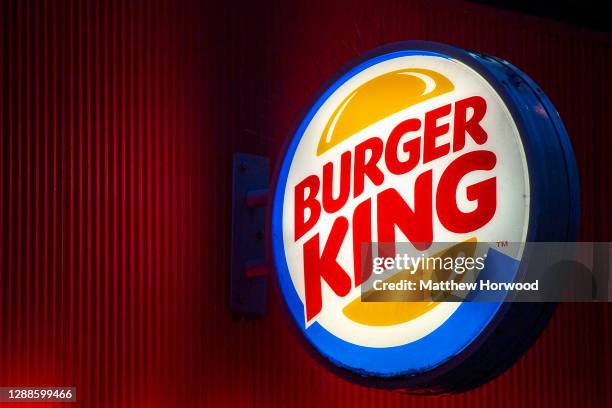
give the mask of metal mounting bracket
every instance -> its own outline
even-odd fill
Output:
[[[266,310],[269,267],[266,264],[266,243],[264,235],[268,200],[269,174],[269,160],[264,157],[240,153],[235,153],[233,159],[232,212],[231,262],[230,279],[230,307],[237,315],[255,317],[264,315]]]

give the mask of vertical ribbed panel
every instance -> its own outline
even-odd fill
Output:
[[[0,200],[0,386],[75,385],[80,407],[271,406],[430,407],[482,406],[612,407],[612,366],[609,305],[562,304],[541,338],[511,370],[476,391],[444,398],[417,397],[359,387],[338,378],[309,357],[293,335],[272,290],[269,314],[259,321],[233,321],[228,305],[230,185],[231,155],[236,150],[267,155],[276,161],[282,142],[316,90],[345,62],[376,45],[407,39],[429,39],[475,49],[510,60],[538,82],[557,106],[573,141],[582,180],[583,240],[612,240],[609,206],[612,170],[609,165],[612,101],[612,39],[608,36],[472,4],[450,2],[322,3],[208,5],[197,2],[7,1],[1,5]]]

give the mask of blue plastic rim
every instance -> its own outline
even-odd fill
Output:
[[[347,65],[316,99],[304,116],[289,142],[278,166],[271,218],[271,241],[277,280],[289,312],[298,330],[318,354],[335,366],[362,377],[397,378],[429,373],[445,365],[455,366],[477,351],[473,344],[481,343],[495,327],[504,324],[503,317],[509,306],[498,302],[482,303],[462,303],[444,323],[425,337],[404,345],[386,348],[363,347],[341,340],[316,323],[304,328],[304,307],[292,283],[285,256],[282,227],[283,202],[288,174],[298,145],[306,128],[323,103],[341,86],[356,74],[380,62],[404,56],[421,55],[455,59],[471,67],[492,85],[510,111],[517,125],[525,149],[532,193],[527,241],[563,241],[575,239],[579,213],[579,196],[577,170],[568,136],[552,104],[526,75],[502,60],[431,42],[404,42],[377,49]],[[486,268],[512,271],[513,277],[519,268],[520,262],[493,251],[489,256]],[[544,122],[523,106],[527,104],[541,104],[548,114],[548,119]],[[522,86],[511,85],[507,80],[509,74],[520,78]]]

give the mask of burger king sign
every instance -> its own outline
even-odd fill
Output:
[[[405,42],[378,49],[350,64],[317,98],[299,124],[278,167],[271,219],[272,247],[280,290],[297,329],[314,353],[344,376],[372,385],[424,392],[458,391],[478,385],[507,368],[529,345],[550,316],[551,305],[495,302],[429,302],[377,305],[361,301],[363,244],[375,242],[406,242],[423,251],[436,242],[460,242],[470,239],[487,242],[565,241],[575,239],[578,219],[578,186],[575,162],[567,134],[551,102],[527,76],[503,60],[436,43]],[[520,264],[520,252],[505,258],[509,268]]]

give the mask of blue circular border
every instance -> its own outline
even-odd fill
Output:
[[[330,361],[337,365],[358,373],[385,377],[419,373],[441,364],[459,353],[477,337],[491,320],[499,308],[500,303],[462,303],[459,307],[443,324],[430,334],[416,341],[400,346],[385,348],[374,348],[355,345],[335,337],[316,322],[304,329],[304,318],[303,305],[292,283],[285,256],[282,229],[282,213],[287,177],[296,150],[306,128],[323,103],[344,83],[358,73],[383,61],[411,55],[421,55],[448,58],[441,54],[423,51],[397,51],[370,59],[350,70],[334,83],[315,103],[302,121],[289,146],[280,171],[274,198],[272,217],[272,242],[278,280],[291,314],[301,331],[317,350]],[[452,348],[449,339],[453,339]]]
[[[354,345],[334,336],[316,322],[305,329],[303,305],[296,292],[290,277],[284,251],[282,228],[283,201],[288,173],[296,150],[306,128],[323,103],[343,84],[357,73],[383,61],[404,56],[423,55],[456,60],[476,70],[495,90],[511,113],[519,130],[527,158],[532,195],[528,241],[546,240],[551,241],[574,239],[577,230],[579,214],[579,189],[575,159],[565,130],[551,102],[526,75],[505,61],[437,43],[414,41],[394,44],[374,50],[360,59],[327,87],[311,106],[290,141],[277,173],[271,217],[271,240],[278,284],[296,327],[320,355],[337,367],[344,368],[360,377],[393,378],[431,372],[435,368],[465,359],[467,352],[478,348],[503,320],[510,307],[499,302],[485,303],[464,303],[436,330],[419,340],[401,346],[385,348],[373,348]],[[543,105],[549,116],[545,124],[539,123],[521,106],[526,100]],[[501,72],[505,67],[531,87],[525,97],[525,92],[512,89],[506,82]],[[557,176],[558,188],[566,188],[566,195],[559,194],[552,188],[546,188],[550,175],[550,162],[565,170],[565,177]],[[494,264],[506,271],[517,271],[520,263],[507,257],[498,257]],[[544,144],[540,135],[544,129],[551,137]],[[555,150],[550,158],[550,145],[555,143]],[[453,347],[448,346],[452,338]]]

